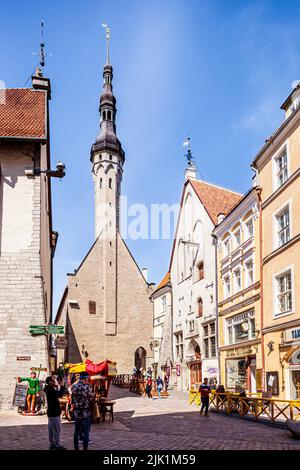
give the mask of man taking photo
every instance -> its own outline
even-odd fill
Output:
[[[80,375],[79,381],[73,384],[71,388],[71,401],[73,406],[74,418],[75,422],[74,443],[74,449],[79,451],[79,436],[82,432],[83,444],[83,450],[88,450],[89,436],[90,429],[91,423],[91,405],[94,400],[94,395],[91,387],[88,383],[89,376],[86,372],[82,372]]]

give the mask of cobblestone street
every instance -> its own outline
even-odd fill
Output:
[[[188,405],[188,395],[184,392],[171,391],[168,398],[160,400],[140,397],[127,391],[111,386],[110,398],[116,399],[114,423],[97,424],[92,426],[90,449],[117,450],[133,449],[154,450],[190,449],[241,450],[247,449],[268,450],[278,450],[289,449],[300,450],[300,441],[293,439],[287,429],[254,422],[231,416],[229,417],[211,412],[209,418],[199,416],[198,407]],[[1,413],[0,418],[0,449],[48,449],[47,416],[28,417],[11,413]],[[73,424],[63,421],[62,430],[62,442],[68,449],[72,449]]]

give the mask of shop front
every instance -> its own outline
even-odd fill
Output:
[[[257,357],[258,345],[253,346],[239,347],[223,351],[221,358],[221,365],[223,361],[223,381],[225,378],[225,389],[231,391],[245,390],[249,393],[255,393],[262,390],[261,378],[262,372],[257,363]]]

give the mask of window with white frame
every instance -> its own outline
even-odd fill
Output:
[[[251,218],[245,222],[245,240],[247,240],[252,237],[253,237],[254,230],[253,227],[253,219]]]
[[[292,311],[293,307],[292,294],[292,277],[291,268],[285,272],[275,277],[276,301],[276,307],[275,316],[288,313]]]
[[[253,284],[254,280],[254,279],[253,260],[251,259],[245,262],[245,281],[246,287],[248,287]]]
[[[229,275],[225,275],[223,279],[223,286],[224,292],[223,290],[224,298],[225,298],[229,297],[231,293],[230,282],[230,277]]]
[[[183,358],[183,335],[182,331],[175,334],[176,356],[178,360]]]
[[[225,240],[224,241],[224,257],[228,256],[230,252],[230,241],[229,237]]]
[[[280,213],[276,214],[277,228],[277,246],[279,247],[283,245],[289,241],[290,239],[290,221],[289,210],[289,206],[286,206]]]
[[[234,235],[234,244],[235,248],[238,248],[240,246],[241,242],[241,232],[240,227],[239,229],[235,231],[233,235]]]
[[[212,357],[216,357],[216,331],[215,322],[213,322],[203,327],[203,333],[204,357],[207,358]]]
[[[227,344],[233,344],[241,342],[250,340],[255,338],[255,317],[254,310],[248,311],[230,318],[226,321],[227,339]]]
[[[240,291],[241,289],[241,270],[239,267],[238,269],[234,270],[234,293],[236,293]]]
[[[162,302],[162,310],[163,312],[166,311],[166,296],[164,296],[161,298]]]
[[[288,178],[288,168],[287,155],[287,151],[285,147],[284,149],[275,160],[276,168],[276,176],[277,188],[281,187],[285,182]]]

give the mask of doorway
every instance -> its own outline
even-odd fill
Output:
[[[146,370],[146,351],[143,347],[139,347],[135,352],[134,359],[134,364],[137,370],[141,369]]]

